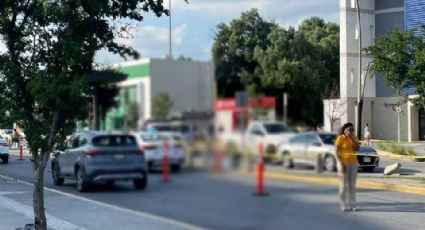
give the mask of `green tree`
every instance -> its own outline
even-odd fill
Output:
[[[321,92],[328,81],[330,73],[325,64],[321,59],[321,54],[302,32],[298,32],[292,27],[286,29],[277,27],[269,34],[268,39],[271,45],[264,49],[257,47],[255,53],[261,67],[261,78],[263,86],[268,92],[281,97],[283,92],[289,93],[289,117],[295,118],[308,124],[317,125],[322,120],[323,114]]]
[[[335,97],[339,99],[339,87],[335,88],[332,86],[339,85],[339,80],[340,76],[339,71],[339,27],[337,24],[330,22],[326,23],[322,18],[316,17],[312,17],[302,21],[297,31],[304,34],[308,40],[315,48],[319,54],[320,58],[324,63],[326,68],[329,72],[329,76],[322,76],[328,78],[329,78],[328,83],[324,89],[328,88],[337,89],[337,91],[332,91],[326,90],[322,92],[325,98]]]
[[[138,22],[143,20],[143,12],[153,11],[158,17],[167,12],[162,5],[162,1],[132,0],[121,1],[113,0],[93,0],[89,1],[77,0],[52,1],[42,0],[1,0],[0,5],[0,38],[6,46],[7,51],[0,54],[0,98],[1,109],[0,114],[5,114],[5,110],[10,111],[9,122],[17,121],[24,127],[26,136],[33,161],[34,181],[34,187],[33,204],[35,229],[47,229],[47,223],[44,210],[43,178],[45,167],[56,143],[61,143],[65,140],[65,136],[71,134],[75,128],[75,120],[86,118],[92,91],[88,86],[86,76],[93,71],[93,60],[97,50],[104,49],[124,57],[139,57],[138,52],[128,46],[116,42],[116,38],[128,35],[127,23],[117,23],[119,19],[129,22]]]
[[[390,32],[384,36],[377,37],[374,44],[367,48],[366,52],[372,56],[373,60],[370,69],[372,74],[384,73],[384,82],[405,102],[410,101],[421,108],[425,108],[425,34],[425,26],[422,26],[407,32],[399,30],[395,30]],[[418,97],[408,97],[405,90],[414,86],[414,88]]]
[[[388,33],[387,35],[376,38],[375,43],[367,48],[366,52],[372,56],[373,60],[370,69],[372,74],[384,73],[384,82],[404,101],[410,101],[421,108],[425,108],[425,41],[425,26],[422,26],[407,32],[399,30],[395,30]],[[409,98],[405,90],[414,87],[416,93],[419,97]]]
[[[217,26],[217,30],[214,38],[214,42],[212,51],[214,64],[216,69],[216,78],[218,86],[218,94],[222,97],[233,97],[235,91],[247,89],[253,93],[261,92],[261,83],[260,76],[258,72],[258,63],[254,56],[254,50],[257,46],[264,49],[269,46],[267,37],[273,27],[278,25],[262,20],[256,8],[241,14],[240,18],[232,20],[229,25],[222,23]]]
[[[161,92],[152,98],[152,116],[156,119],[161,120],[167,120],[171,109],[173,105],[173,103],[169,95],[165,92]]]
[[[127,106],[127,112],[126,116],[127,124],[128,129],[132,130],[136,130],[138,127],[137,128],[138,122],[137,124],[139,117],[139,104],[136,102],[130,102]]]

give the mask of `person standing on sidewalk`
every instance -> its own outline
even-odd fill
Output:
[[[335,143],[336,149],[336,156],[338,163],[338,171],[340,179],[339,194],[340,199],[341,211],[345,212],[348,211],[357,211],[356,200],[356,185],[358,165],[356,153],[359,148],[359,142],[358,138],[354,133],[354,127],[352,123],[345,123],[341,128],[338,136]]]
[[[364,131],[364,136],[365,146],[371,146],[371,136],[368,124],[365,124]]]

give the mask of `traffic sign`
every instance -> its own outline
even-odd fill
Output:
[[[397,113],[401,113],[402,111],[401,107],[400,106],[396,106],[395,110]]]

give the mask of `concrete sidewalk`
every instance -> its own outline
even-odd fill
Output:
[[[84,198],[74,195],[65,193],[55,190],[45,188],[45,206],[49,229],[62,230],[83,230],[90,229],[94,230],[111,229],[148,229],[159,230],[174,229],[178,230],[183,229],[202,229],[197,227],[170,219],[124,208]],[[1,218],[0,225],[0,230],[11,230],[24,227],[27,224],[33,223],[32,194],[33,185],[24,182],[18,181],[5,177],[0,177],[0,214]],[[143,195],[139,198],[143,200]]]

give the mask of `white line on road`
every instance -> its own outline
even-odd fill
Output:
[[[141,217],[147,218],[169,224],[189,230],[207,230],[206,228],[202,228],[197,226],[182,222],[172,219],[140,211],[136,211],[134,210],[121,207],[107,203],[102,202],[82,197],[69,193],[58,190],[45,187],[44,188],[45,190],[77,199],[89,202],[106,207],[110,208],[127,213]],[[27,185],[32,186],[34,186],[34,184],[26,181],[21,180],[17,180],[17,182]],[[15,179],[7,176],[1,175],[0,176],[6,179],[14,180]]]

